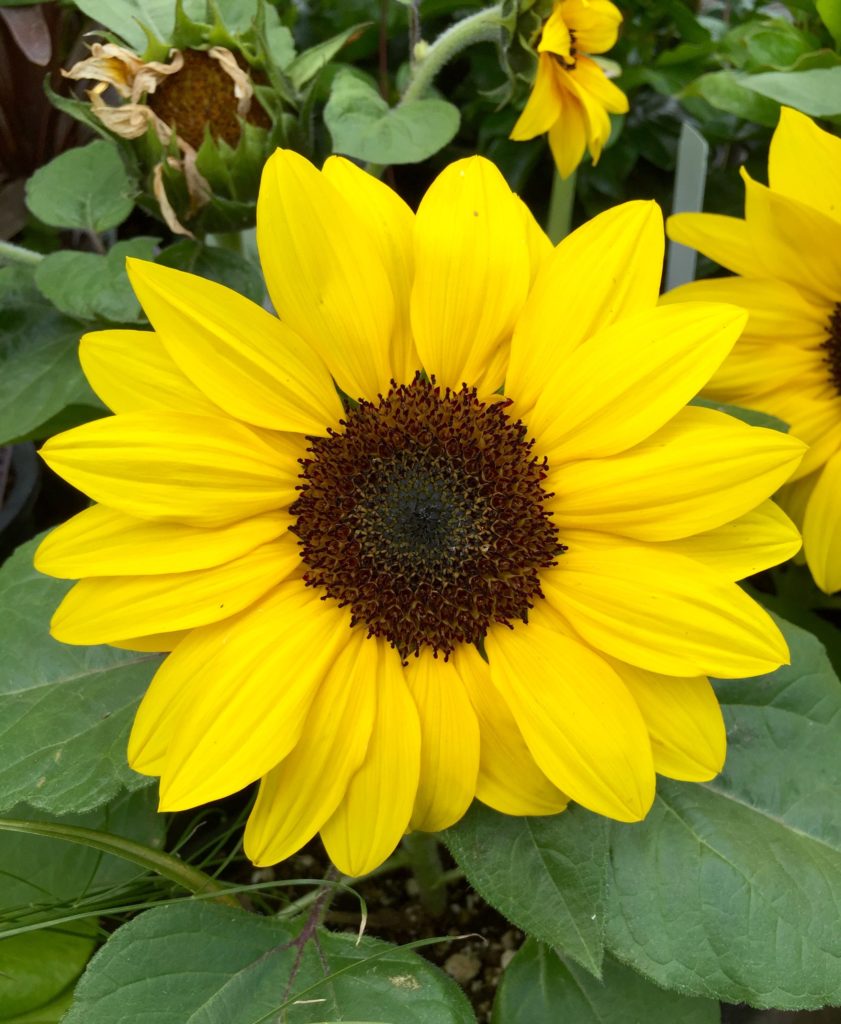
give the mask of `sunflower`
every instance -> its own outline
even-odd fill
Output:
[[[129,274],[155,332],[109,330],[85,336],[80,355],[90,383],[116,414],[60,434],[41,449],[49,465],[98,503],[47,536],[36,557],[41,571],[79,581],[54,614],[52,634],[64,642],[169,651],[139,708],[128,749],[135,770],[161,777],[161,809],[187,809],[262,781],[245,833],[246,851],[258,865],[278,862],[320,832],[332,861],[347,875],[366,873],[388,856],[406,830],[439,831],[459,820],[475,796],[505,814],[540,815],[561,811],[570,799],[621,821],[641,819],[653,800],[656,771],[677,779],[708,779],[722,767],[725,743],[721,714],[705,673],[732,678],[766,672],[787,660],[786,644],[770,618],[734,581],[797,550],[797,532],[768,499],[797,465],[804,446],[781,432],[751,427],[709,408],[684,407],[728,353],[744,322],[742,311],[715,303],[656,308],[664,242],[657,205],[637,201],[600,215],[554,249],[494,166],[478,156],[451,164],[437,177],[414,215],[396,194],[346,160],[330,157],[321,173],[294,152],[278,151],[265,167],[258,208],[258,243],[270,294],[282,320],[217,283],[150,263],[130,261]]]
[[[538,66],[532,93],[509,138],[522,142],[548,131],[549,143],[559,173],[564,179],[575,171],[587,148],[595,164],[612,130],[607,112],[622,114],[628,111],[627,97],[609,80],[600,66],[585,54],[602,54],[615,44],[622,17],[615,5],[606,0],[558,0],[542,30],[538,46]]]
[[[818,586],[828,594],[841,588],[841,141],[816,126],[806,115],[784,107],[770,145],[768,187],[756,182],[742,169],[746,190],[745,219],[709,214],[679,214],[669,219],[669,237],[701,251],[739,276],[699,281],[672,291],[664,301],[723,301],[735,303],[750,311],[746,331],[704,391],[711,398],[772,414],[790,425],[790,433],[810,445],[808,451],[779,500],[802,529],[805,558]]]

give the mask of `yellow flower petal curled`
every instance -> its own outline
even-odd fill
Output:
[[[452,666],[424,652],[406,667],[407,685],[417,707],[421,733],[421,765],[420,779],[410,825],[413,830],[441,831],[458,821],[472,802],[479,766],[479,730],[475,712],[459,677]]]
[[[248,820],[244,840],[246,853],[256,865],[277,863],[296,851],[312,838],[333,813],[345,795],[349,781],[359,768],[367,752],[376,711],[376,689],[372,682],[376,679],[380,661],[387,658],[397,661],[396,654],[380,641],[369,640],[358,630],[340,653],[315,696],[299,741],[292,751],[263,778],[254,808]]]
[[[703,252],[722,266],[746,277],[761,276],[748,227],[744,220],[734,217],[712,214],[678,213],[668,219],[668,234],[669,238],[686,246]]]
[[[625,822],[642,819],[653,800],[655,770],[682,779],[710,778],[722,764],[721,718],[704,675],[756,675],[786,662],[789,653],[773,622],[733,581],[791,555],[798,537],[768,496],[792,473],[806,473],[783,497],[815,526],[835,499],[818,478],[832,433],[832,398],[815,367],[824,354],[819,305],[791,285],[772,296],[766,275],[745,288],[753,345],[772,351],[774,317],[812,324],[794,359],[774,350],[776,380],[805,367],[798,402],[779,406],[795,432],[815,441],[810,470],[797,469],[803,441],[685,404],[702,386],[719,381],[744,315],[707,294],[697,304],[657,303],[663,252],[662,218],[654,203],[630,203],[599,216],[555,248],[495,168],[479,156],[453,164],[433,182],[416,215],[382,183],[337,157],[321,173],[296,154],[279,151],[265,168],[257,233],[276,316],[205,280],[136,262],[131,272],[155,332],[108,331],[86,335],[81,354],[92,381],[117,414],[57,436],[42,449],[49,465],[99,503],[49,534],[35,556],[40,570],[80,581],[55,613],[53,632],[71,643],[98,642],[166,654],[137,712],[127,751],[134,770],[160,777],[161,809],[181,811],[261,783],[245,836],[246,852],[260,866],[284,860],[319,832],[334,865],[351,876],[371,872],[389,857],[407,829],[439,831],[456,823],[475,797],[504,814],[558,814],[570,800]],[[580,80],[567,81],[550,52],[558,89],[581,117],[581,138],[596,155],[607,131],[607,109],[622,102],[604,80],[575,52],[576,22],[592,47],[608,43],[619,20],[606,0],[563,0],[570,56],[578,61]],[[730,384],[748,376],[744,362],[730,373]],[[565,46],[560,29],[545,45]]]
[[[589,809],[623,821],[635,821],[644,817],[654,797],[654,771],[648,735],[637,707],[614,670],[588,647],[556,630],[532,623],[509,630],[495,625],[488,635],[487,646],[492,678],[511,711],[536,762],[553,783]]]
[[[820,472],[810,494],[804,516],[803,535],[806,560],[818,586],[828,594],[841,589],[841,518],[838,513],[841,506],[841,451],[832,456]]]
[[[376,687],[376,715],[364,762],[350,782],[344,798],[336,811],[321,828],[321,837],[332,861],[341,872],[352,877],[362,875],[374,869],[391,853],[408,827],[414,804],[420,775],[421,734],[416,705],[410,694],[398,657],[381,657],[374,683]]]
[[[804,203],[837,220],[841,220],[841,140],[818,128],[810,118],[794,109],[782,107],[779,125],[772,138],[768,164],[769,184],[772,191]],[[808,173],[804,173],[804,154],[808,156]]]
[[[99,502],[139,518],[165,520],[211,526],[225,525],[241,518],[285,507],[294,499],[297,480],[296,454],[304,451],[301,442],[289,438],[287,459],[245,426],[231,419],[166,412],[137,412],[94,421],[54,437],[41,448],[41,455],[54,471]]]
[[[421,202],[415,221],[415,248],[416,270],[411,299],[412,325],[423,367],[442,385],[458,388],[463,382],[477,379],[498,345],[509,337],[527,294],[529,278],[529,259],[525,228],[520,211],[502,175],[489,162],[474,158],[453,163],[438,177]]]

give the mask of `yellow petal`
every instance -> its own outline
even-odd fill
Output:
[[[202,528],[176,523],[147,522],[101,505],[94,505],[53,530],[44,538],[35,555],[34,563],[38,571],[61,578],[73,579],[88,576],[152,575],[162,573],[178,573],[204,569],[230,561],[281,535],[293,518],[286,512],[272,511],[216,528]]]
[[[731,416],[707,408],[687,407],[665,426],[632,449],[618,455],[553,467],[546,486],[556,494],[546,502],[563,537],[567,529],[596,529],[648,541],[672,540],[713,529],[755,508],[788,479],[804,452],[803,443],[777,430],[749,426]]]
[[[580,164],[588,145],[589,137],[588,120],[583,106],[579,99],[566,88],[562,86],[563,76],[567,74],[563,69],[555,68],[553,72],[559,91],[562,95],[560,102],[560,112],[555,122],[549,129],[548,140],[558,174],[563,179],[568,178]]]
[[[51,621],[51,634],[59,641],[70,644],[100,644],[128,637],[190,629],[227,618],[251,605],[301,565],[299,549],[294,535],[284,534],[280,539],[269,542],[223,565],[201,570],[152,576],[92,577],[84,579],[72,588],[58,607]]]
[[[376,716],[365,760],[350,782],[345,797],[331,818],[322,826],[321,836],[331,860],[342,873],[354,877],[365,874],[379,866],[394,850],[408,826],[419,782],[421,750],[421,736],[417,710],[406,684],[404,671],[396,654],[380,659],[376,678],[377,700]]]
[[[790,518],[802,533],[805,515],[812,492],[820,476],[820,472],[816,472],[808,476],[790,482],[779,489],[775,496],[775,501]]]
[[[565,13],[559,4],[554,9],[552,13],[545,23],[542,29],[539,43],[537,48],[539,53],[553,53],[564,57],[567,61],[571,61],[571,53],[572,39],[564,17]]]
[[[841,588],[841,452],[832,457],[825,465],[811,491],[806,508],[803,527],[804,549],[807,563],[818,586],[826,593],[832,593]]]
[[[110,641],[111,646],[130,651],[158,653],[170,652],[188,635],[189,631],[176,631],[121,640]]]
[[[427,374],[434,375],[438,385],[456,388],[477,381],[498,345],[510,335],[527,293],[529,274],[529,253],[521,212],[500,172],[488,161],[475,156],[449,165],[435,180],[421,202],[415,221],[416,274],[411,297],[411,317],[418,351]]]
[[[308,344],[266,310],[230,289],[201,277],[141,260],[129,259],[126,266],[134,291],[170,356],[193,383],[229,414],[250,423],[275,430],[321,433],[338,422],[342,415],[341,404],[326,366]]]
[[[608,0],[562,0],[559,9],[564,19],[574,33],[577,49],[586,53],[598,54],[608,50],[615,45],[622,16],[618,8]]]
[[[365,759],[376,709],[376,682],[379,659],[397,656],[383,641],[368,639],[360,629],[352,634],[315,696],[299,741],[291,753],[264,777],[245,830],[244,845],[247,856],[257,865],[275,864],[291,855],[309,841],[332,814],[345,794],[350,779]]]
[[[739,306],[747,310],[749,317],[741,341],[758,341],[765,345],[775,342],[792,342],[801,347],[818,347],[826,338],[827,307],[823,304],[810,302],[808,297],[794,287],[778,279],[766,278],[725,277],[699,280],[675,289],[661,297],[661,304],[686,301],[723,302]],[[762,377],[765,371],[754,376]]]
[[[297,458],[304,454],[304,445],[292,435],[277,435],[277,445],[268,445],[246,426],[226,418],[162,411],[127,413],[94,421],[53,437],[39,451],[53,471],[95,500],[133,516],[146,519],[162,519],[209,526],[227,525],[241,518],[283,508],[295,500],[298,478]],[[285,446],[289,454],[284,458],[278,446]]]
[[[121,330],[114,329],[89,333],[81,337],[79,356],[84,373],[96,394],[115,414],[161,408],[209,415],[221,415],[221,410],[188,379],[171,358],[157,334],[149,331]]]
[[[773,191],[750,178],[742,167],[746,190],[746,218],[754,250],[760,253],[765,274],[776,277],[793,284],[815,298],[832,303],[841,300],[841,223],[806,204]]]
[[[655,769],[660,774],[673,779],[700,782],[707,781],[722,771],[726,753],[726,731],[720,707],[713,688],[705,677],[679,678],[658,675],[609,658],[611,664],[630,692],[641,712],[650,736]]]
[[[660,209],[652,202],[631,202],[606,211],[569,235],[556,247],[554,255],[537,278],[514,332],[505,393],[514,400],[520,413],[528,412],[534,405],[548,376],[559,370],[571,352],[592,335],[620,318],[657,305],[664,245]]]
[[[451,663],[435,657],[426,648],[419,656],[410,660],[405,670],[407,684],[417,707],[421,733],[420,779],[410,824],[411,829],[433,832],[443,830],[458,821],[468,808],[475,794],[479,760],[479,730],[475,713],[459,676]]]
[[[733,306],[693,303],[652,309],[627,317],[598,333],[588,344],[579,347],[546,383],[527,424],[537,439],[539,449],[553,464],[557,461],[617,454],[645,439],[675,415],[702,387],[732,348],[746,319],[745,313]]]
[[[772,190],[799,201],[837,220],[841,219],[841,140],[818,127],[809,117],[789,107],[781,107],[779,124],[772,137],[769,155],[769,183]]]
[[[529,254],[530,276],[529,285],[533,284],[539,273],[551,258],[554,250],[551,241],[540,226],[526,203],[519,196],[514,195],[515,204],[520,212],[525,226],[527,247]]]
[[[332,156],[324,163],[323,175],[338,188],[366,226],[373,242],[377,245],[394,293],[395,305],[395,323],[390,349],[391,376],[399,383],[411,381],[421,366],[412,336],[409,310],[411,286],[414,273],[414,213],[393,189],[344,158]]]
[[[291,751],[300,737],[313,698],[342,646],[350,639],[349,616],[321,598],[320,593],[295,580],[277,587],[272,596],[243,617],[195,631],[170,655],[162,669],[174,674],[188,691],[169,746],[161,781],[161,810],[180,810],[231,794],[265,774]]]
[[[618,676],[601,657],[574,639],[544,625],[532,622],[509,629],[494,624],[485,638],[492,679],[508,705],[537,764],[548,777],[572,799],[595,812],[626,822],[643,819],[653,801],[655,777],[649,740],[641,714]]]
[[[564,82],[567,89],[579,102],[585,116],[586,124],[587,145],[594,165],[599,161],[602,150],[610,135],[611,126],[607,111],[600,99],[587,88],[586,78],[579,76],[579,70],[584,68],[580,60],[578,66],[566,75]],[[611,86],[620,97],[624,94]]]
[[[558,86],[554,68],[553,58],[548,54],[540,54],[533,87],[525,107],[508,137],[516,141],[528,140],[549,130],[562,113],[563,99]]]
[[[740,218],[708,213],[680,213],[667,218],[667,234],[671,240],[697,250],[727,269],[746,276],[763,276],[759,260],[754,250],[753,243],[746,221]]]
[[[699,560],[734,581],[740,580],[792,558],[800,550],[802,542],[796,526],[774,502],[767,500],[752,511],[715,529],[677,540],[663,543],[659,547]]]
[[[537,765],[510,710],[492,682],[489,666],[474,647],[463,645],[451,655],[450,661],[461,678],[474,709],[480,728],[480,762],[475,794],[481,801],[502,813],[519,816],[546,815],[562,812],[568,802],[566,795],[553,785]]]
[[[354,204],[346,200],[335,184],[302,157],[289,150],[277,150],[265,165],[258,199],[257,240],[269,292],[279,317],[318,351],[343,391],[353,398],[373,399],[388,386],[391,374],[389,352],[395,321],[395,299],[376,237],[354,213]]]
[[[604,71],[596,62],[583,57],[579,57],[574,71],[570,73],[571,82],[581,90],[585,91],[592,99],[606,111],[618,114],[628,113],[629,105],[627,97],[607,76]],[[609,122],[608,133],[602,141],[606,142],[609,135]]]
[[[541,575],[542,588],[550,605],[558,610],[588,644],[614,657],[648,670],[672,676],[711,675],[722,678],[746,677],[768,673],[789,661],[788,649],[780,632],[766,612],[726,577],[703,564],[657,546],[615,542],[602,536],[577,533],[563,538],[571,546],[560,558],[558,567]]]

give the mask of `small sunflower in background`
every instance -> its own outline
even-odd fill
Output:
[[[588,149],[594,164],[598,161],[611,130],[609,113],[622,114],[628,112],[628,100],[624,93],[608,79],[603,69],[588,55],[604,53],[615,44],[622,16],[616,6],[607,0],[557,0],[550,16],[543,26],[537,46],[538,60],[536,76],[530,97],[510,136],[514,141],[524,141],[546,132],[557,169],[562,178],[568,178],[577,167]]]
[[[669,218],[669,234],[674,240],[697,249],[738,276],[698,281],[670,292],[663,301],[728,301],[749,310],[748,326],[733,351],[703,391],[711,398],[768,413],[788,423],[792,434],[810,445],[791,482],[780,492],[780,502],[802,528],[805,559],[818,586],[828,594],[841,589],[841,141],[792,108],[783,108],[770,148],[767,187],[755,181],[742,169],[746,190],[744,219],[712,214],[679,214]]]
[[[63,642],[169,651],[137,713],[128,751],[134,769],[161,777],[161,809],[187,809],[262,782],[245,834],[245,850],[257,865],[282,861],[319,832],[335,865],[349,876],[367,873],[388,857],[406,830],[439,831],[458,821],[476,797],[505,814],[542,815],[562,811],[569,800],[623,822],[644,818],[654,798],[655,773],[686,780],[709,780],[724,764],[726,732],[708,674],[737,678],[772,671],[789,657],[774,621],[735,582],[795,553],[798,532],[768,498],[795,470],[805,446],[779,431],[752,427],[717,411],[686,405],[726,358],[746,319],[733,305],[699,303],[657,308],[664,240],[660,210],[651,202],[633,202],[602,214],[554,248],[492,163],[477,157],[454,162],[437,177],[414,214],[393,191],[346,160],[332,156],[320,172],[296,153],[278,150],[265,167],[258,206],[258,245],[276,316],[216,283],[150,263],[130,261],[129,275],[154,331],[107,330],[84,337],[80,356],[89,381],[115,415],[57,435],[41,451],[49,466],[98,502],[44,539],[36,566],[53,576],[81,579],[54,614],[51,632]]]

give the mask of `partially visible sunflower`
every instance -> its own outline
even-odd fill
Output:
[[[746,190],[745,219],[709,214],[678,214],[669,219],[669,237],[702,252],[739,276],[699,281],[676,289],[664,298],[665,303],[693,300],[733,302],[747,309],[750,315],[746,331],[704,391],[710,398],[773,414],[790,425],[791,434],[809,444],[809,450],[779,499],[802,528],[805,558],[818,586],[828,594],[841,589],[841,142],[795,110],[784,108],[770,146],[768,187],[753,181],[743,168]]]
[[[41,450],[53,469],[99,502],[48,536],[37,553],[38,568],[61,577],[83,577],[54,614],[52,634],[65,642],[170,651],[140,706],[130,740],[129,761],[138,771],[161,776],[161,808],[179,811],[263,781],[244,836],[248,855],[259,865],[282,860],[320,831],[332,861],[351,876],[369,871],[389,855],[406,829],[437,831],[457,822],[475,796],[504,813],[527,815],[558,813],[570,799],[621,821],[641,819],[653,800],[656,771],[677,779],[708,779],[720,770],[726,749],[721,713],[705,673],[732,678],[770,671],[788,659],[787,645],[769,617],[735,581],[794,553],[800,539],[768,497],[788,476],[803,454],[800,441],[687,403],[724,359],[744,324],[742,311],[713,303],[656,309],[663,253],[662,221],[656,204],[635,202],[602,214],[554,249],[494,166],[478,157],[459,161],[440,173],[414,215],[394,192],[344,159],[330,158],[321,172],[293,152],[278,151],[265,168],[258,209],[258,245],[277,317],[217,284],[154,264],[132,260],[129,273],[155,333],[113,330],[86,335],[80,352],[88,379],[116,414],[57,436]]]
[[[533,89],[525,108],[509,136],[516,141],[527,140],[548,131],[549,142],[559,174],[565,179],[577,168],[587,148],[595,164],[611,131],[609,113],[627,113],[628,98],[609,80],[600,66],[586,54],[602,54],[615,44],[622,17],[616,6],[608,0],[557,0],[552,13],[543,27],[537,47],[538,65]]]

